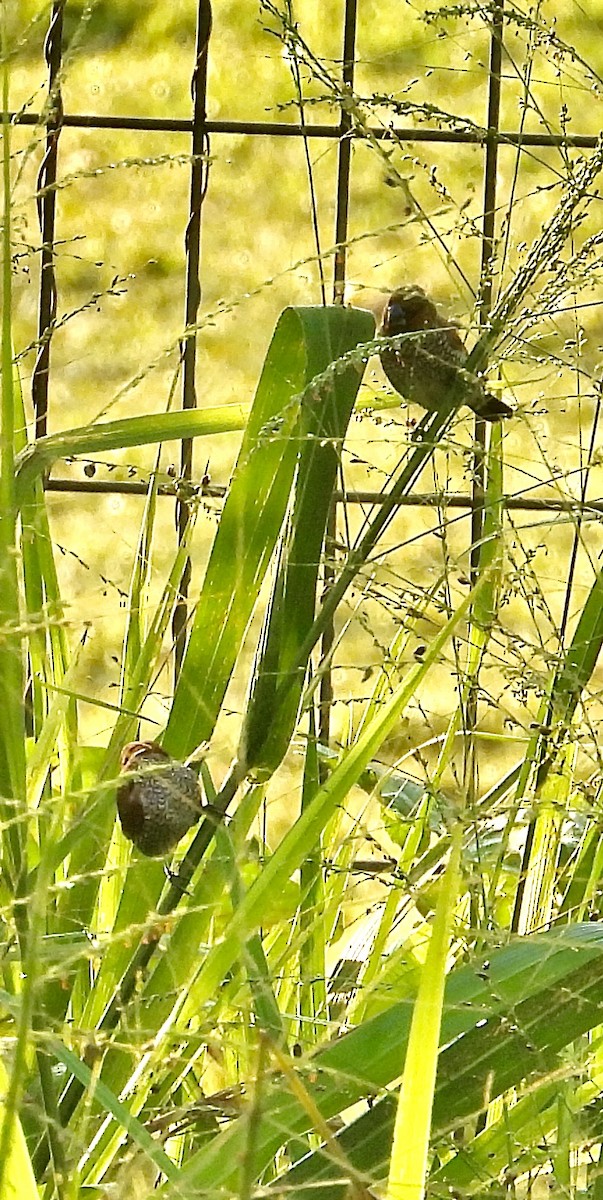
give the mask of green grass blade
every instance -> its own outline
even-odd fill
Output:
[[[236,404],[204,409],[152,414],[80,427],[39,439],[20,453],[15,460],[17,504],[23,504],[34,480],[50,469],[57,460],[71,456],[101,454],[117,449],[242,430],[245,426],[247,414],[245,406]]]
[[[441,1044],[450,1046],[440,1056],[433,1114],[434,1135],[439,1136],[481,1109],[492,1071],[497,1093],[522,1081],[530,1065],[540,1070],[539,1049],[561,1047],[603,1019],[597,985],[603,963],[603,934],[594,925],[584,924],[516,940],[491,954],[487,975],[479,964],[459,967],[447,977],[441,1029]],[[310,1089],[324,1117],[331,1118],[364,1097],[378,1093],[400,1075],[400,1057],[410,1028],[414,999],[412,995],[308,1058]],[[378,1104],[344,1133],[341,1145],[356,1167],[366,1166],[373,1178],[387,1175],[396,1106],[390,1101]],[[284,1086],[274,1086],[256,1133],[256,1169],[259,1176],[280,1146],[294,1135],[308,1129],[307,1116]],[[214,1143],[187,1164],[181,1183],[201,1187],[234,1187],[236,1158],[245,1144],[244,1118],[216,1138]],[[318,1180],[341,1180],[341,1165],[332,1163],[327,1149],[326,1157],[319,1150],[285,1176],[286,1189],[303,1195],[302,1184],[308,1183],[308,1196],[322,1193]],[[500,1033],[510,1019],[517,1030],[513,1047]],[[544,1070],[551,1064],[549,1049]],[[342,1194],[334,1190],[329,1200]]]
[[[453,831],[452,851],[440,889],[432,930],[409,1035],[403,1078],[394,1127],[393,1143],[386,1197],[390,1200],[422,1200],[425,1192],[434,1090],[436,1077],[445,981],[453,918],[459,888],[462,841],[461,823],[457,821]]]
[[[475,624],[485,630],[489,629],[496,616],[503,571],[503,540],[502,535],[504,511],[503,505],[504,493],[503,468],[503,432],[501,423],[495,424],[491,428],[488,452],[482,535],[479,559],[479,572],[489,571],[489,585],[480,591],[474,608],[473,619]]]
[[[323,851],[323,832],[316,843],[301,865],[300,874],[301,891],[299,920],[302,937],[299,962],[300,979],[299,1010],[300,1021],[299,1034],[302,1046],[306,1047],[319,1040],[319,1022],[325,1020],[327,1013],[327,988],[326,941],[327,933],[323,918],[325,911],[325,889],[322,871]],[[320,765],[315,726],[314,707],[309,710],[309,733],[306,749],[302,795],[302,812],[310,805],[320,785]]]
[[[325,362],[323,309],[287,309],[280,317],[269,348],[210,557],[167,728],[165,744],[171,753],[183,758],[210,735],[281,530],[289,502],[290,489],[300,454],[306,453],[302,394],[315,377],[317,361]],[[316,349],[320,335],[322,358]]]
[[[5,1160],[3,1166],[3,1174],[2,1195],[5,1200],[39,1200],[39,1195],[25,1138],[20,1120],[15,1113],[10,1128],[10,1137],[7,1142]],[[8,1085],[8,1076],[3,1062],[0,1057],[0,1112],[3,1123],[6,1115],[4,1101]]]
[[[95,1080],[89,1067],[84,1063],[66,1046],[54,1039],[52,1043],[52,1050],[57,1060],[65,1065],[68,1069],[84,1086],[92,1089],[96,1099],[107,1113],[111,1114],[118,1125],[145,1153],[155,1164],[158,1170],[164,1173],[169,1180],[177,1183],[180,1173],[178,1168],[165,1152],[160,1144],[131,1113],[126,1106],[102,1082]]]
[[[4,864],[9,902],[17,901],[14,913],[22,954],[27,958],[28,923],[26,911],[18,902],[24,898],[27,878],[25,726],[24,713],[24,661],[20,621],[21,611],[17,564],[17,514],[14,479],[15,433],[15,398],[12,341],[12,297],[11,142],[9,118],[9,58],[7,14],[4,8],[0,16],[0,41],[2,56],[2,190],[3,210],[2,233],[2,290],[0,436],[0,692],[2,698],[2,720],[0,724],[0,818],[6,822]],[[5,1094],[0,1123],[0,1195],[4,1192],[8,1170],[14,1170],[21,1146],[17,1124],[17,1110],[23,1084],[34,999],[31,981],[26,979],[15,1048],[12,1056],[10,1082],[2,1089]]]
[[[565,725],[570,723],[580,696],[590,680],[598,659],[603,641],[603,570],[596,577],[581,613],[570,645],[566,651],[554,681],[552,696],[552,701],[557,718]]]
[[[296,472],[292,512],[267,617],[241,739],[240,758],[253,772],[269,775],[276,769],[288,747],[298,715],[308,662],[299,655],[314,621],[319,570],[326,525],[337,475],[340,451],[362,376],[354,362],[304,394],[300,422],[301,447]],[[373,335],[375,325],[372,315],[364,311],[335,307],[298,310],[303,329],[309,379],[324,377],[330,364],[336,362]]]
[[[447,978],[440,1041],[448,1047],[440,1053],[432,1119],[432,1139],[449,1138],[451,1132],[479,1114],[490,1100],[519,1085],[533,1072],[531,1087],[537,1086],[540,1075],[546,1089],[560,1053],[575,1038],[598,1025],[603,1015],[599,980],[603,947],[602,933],[585,924],[520,939],[491,954],[487,980],[481,965],[456,968]],[[400,1070],[394,1039],[402,1032],[408,1035],[412,1014],[412,996],[407,1001],[352,1031],[332,1047],[318,1053],[310,1061],[310,1071],[323,1072],[317,1098],[324,1116],[330,1116],[367,1094],[387,1086]],[[341,1136],[341,1149],[356,1170],[365,1171],[372,1180],[385,1179],[388,1169],[396,1110],[389,1096],[346,1128]],[[279,1179],[279,1184],[299,1196],[338,1200],[346,1193],[340,1169],[327,1151],[318,1150]],[[274,1110],[266,1112],[263,1148],[267,1155],[275,1150],[278,1120],[289,1129],[307,1127],[283,1089],[278,1098],[273,1096]],[[445,1167],[441,1175],[447,1183]]]
[[[2,299],[1,362],[2,366],[0,424],[1,441],[0,450],[0,691],[3,707],[3,718],[0,724],[0,797],[13,798],[15,805],[25,794],[25,750],[23,649],[20,628],[20,598],[17,570],[17,511],[14,482],[15,428],[16,403],[13,364],[11,314],[12,310],[11,195],[11,143],[9,122],[5,116],[2,123],[3,211],[2,234]],[[11,859],[10,872],[15,883],[23,866],[21,839],[18,824],[12,819],[18,815],[4,799],[1,814],[8,819],[7,850]],[[8,112],[9,72],[7,52],[4,46],[2,67],[4,112]]]

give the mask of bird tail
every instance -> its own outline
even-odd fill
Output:
[[[483,397],[480,397],[479,402],[472,406],[478,415],[483,418],[490,421],[498,421],[513,415],[513,410],[503,401],[499,398],[489,393],[484,393]]]

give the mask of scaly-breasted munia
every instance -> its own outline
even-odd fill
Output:
[[[465,404],[481,417],[493,422],[512,415],[512,409],[504,402],[486,391],[483,380],[466,369],[468,354],[454,325],[442,317],[422,288],[417,285],[410,285],[394,290],[386,305],[379,332],[382,336],[408,335],[396,348],[384,348],[380,353],[381,364],[394,389],[409,401],[417,403],[430,411],[437,411],[451,399],[455,407]]]
[[[170,757],[156,742],[129,742],[123,749],[121,755],[121,772],[124,777],[117,790],[117,807],[123,832],[143,854],[150,856],[165,855],[177,844],[190,827],[197,823],[202,813],[202,796],[197,776],[191,768]]]

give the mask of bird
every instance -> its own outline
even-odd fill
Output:
[[[398,288],[389,296],[379,330],[380,337],[408,334],[396,347],[384,347],[380,352],[381,365],[394,389],[408,401],[415,402],[431,412],[439,411],[448,401],[456,408],[466,404],[480,417],[493,422],[512,415],[512,410],[505,402],[488,392],[481,378],[466,369],[468,354],[455,326],[443,317],[421,286],[414,284]]]
[[[158,743],[151,741],[135,741],[125,745],[121,753],[120,762],[122,780],[117,789],[117,808],[123,833],[145,856],[165,856],[199,820],[202,814],[202,795],[197,776],[191,768],[172,758]]]

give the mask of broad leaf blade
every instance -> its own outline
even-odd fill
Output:
[[[183,758],[199,744],[209,739],[285,518],[294,474],[305,445],[304,428],[300,418],[303,391],[316,375],[317,364],[325,366],[325,357],[319,358],[318,341],[324,347],[324,310],[288,309],[280,317],[265,362],[210,557],[180,675],[164,743],[170,753]]]
[[[310,380],[323,376],[318,387],[306,390],[302,403],[300,427],[302,440],[296,475],[293,507],[289,527],[263,635],[263,643],[245,719],[240,755],[247,767],[270,775],[286,753],[297,719],[307,668],[307,658],[300,662],[300,653],[314,620],[318,579],[325,531],[337,475],[340,451],[362,376],[355,363],[324,378],[329,366],[372,335],[375,326],[371,313],[336,307],[298,310],[304,331]]]

